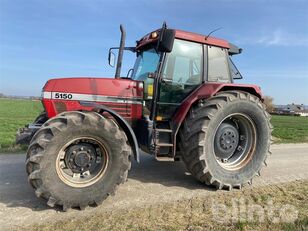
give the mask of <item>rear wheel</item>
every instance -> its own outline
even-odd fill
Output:
[[[180,131],[180,148],[182,157],[189,171],[200,181],[210,185],[215,185],[218,189],[225,188],[231,189],[234,187],[240,187],[246,183],[251,183],[253,177],[260,174],[261,167],[266,164],[266,159],[270,152],[269,151],[272,126],[269,121],[270,117],[260,100],[255,96],[245,92],[233,91],[229,91],[220,93],[208,100],[202,101],[191,110],[189,115],[185,120],[184,124]]]
[[[52,207],[56,205],[63,206],[63,210],[75,207],[82,209],[89,205],[98,205],[109,195],[114,193],[118,185],[126,180],[128,171],[130,167],[130,162],[131,148],[129,147],[125,133],[120,129],[114,121],[105,118],[98,113],[90,112],[65,112],[49,120],[48,120],[34,136],[28,150],[26,164],[27,171],[29,175],[28,179],[30,183],[35,190],[36,195],[47,200],[47,204]]]

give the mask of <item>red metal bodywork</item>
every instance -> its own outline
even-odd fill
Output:
[[[142,114],[142,106],[141,101],[143,97],[143,91],[142,84],[137,81],[121,79],[101,78],[87,78],[72,78],[52,79],[47,82],[43,89],[43,96],[42,101],[48,116],[50,118],[64,111],[81,110],[91,110],[91,108],[82,106],[79,102],[82,101],[93,101],[108,106],[127,120],[130,121],[141,118]],[[57,99],[52,96],[56,93],[68,93],[74,95],[76,94],[78,97],[70,99]],[[110,102],[104,102],[100,97],[106,97]],[[121,102],[117,102],[117,98],[121,99]],[[45,96],[49,95],[49,97]],[[134,100],[134,102],[130,101]]]

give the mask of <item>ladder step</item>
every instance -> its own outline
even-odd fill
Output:
[[[174,158],[165,156],[156,156],[156,158],[155,156],[156,160],[161,161],[174,161]]]
[[[172,133],[172,130],[170,129],[155,129],[156,131],[161,132]]]
[[[157,143],[156,146],[165,147],[173,147],[173,144],[167,143]]]

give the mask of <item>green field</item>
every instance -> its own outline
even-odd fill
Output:
[[[308,117],[290,116],[285,116],[273,115],[271,121],[274,127],[273,135],[276,143],[297,143],[308,142]]]
[[[23,126],[28,123],[32,122],[39,114],[43,109],[40,101],[25,100],[9,99],[0,99],[0,152],[18,152],[27,147],[22,147],[14,145],[15,139],[15,135],[18,128]],[[272,123],[274,127],[273,135],[276,143],[289,143],[308,142],[308,117],[280,116],[274,115],[276,116],[272,116]]]
[[[43,109],[40,101],[9,99],[0,99],[0,152],[16,152],[26,148],[24,147],[17,146],[13,143],[15,143],[15,136],[17,129],[33,121],[39,114]]]

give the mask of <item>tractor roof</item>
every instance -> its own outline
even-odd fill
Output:
[[[194,42],[225,48],[229,49],[229,53],[230,55],[237,54],[241,53],[241,49],[225,40],[209,36],[210,37],[203,35],[199,34],[175,29],[175,38],[181,39]],[[157,40],[158,36],[155,37],[151,36],[155,33],[159,34],[160,30],[161,29],[158,29],[146,35],[138,41],[137,42],[137,49],[143,46],[153,42]]]
[[[225,40],[213,37],[207,37],[207,36],[195,33],[183,31],[181,30],[176,30],[176,32],[175,37],[181,39],[196,42],[205,44],[210,45],[217,46],[225,48],[230,48],[229,43]]]

